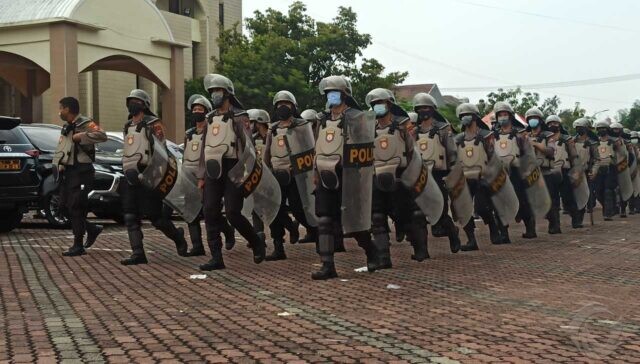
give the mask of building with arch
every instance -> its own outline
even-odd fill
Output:
[[[242,0],[0,0],[0,115],[20,116],[26,122],[62,123],[58,117],[58,100],[65,96],[79,97],[82,113],[94,117],[107,130],[121,130],[126,118],[125,99],[131,89],[140,88],[149,92],[153,99],[152,109],[164,120],[169,138],[179,141],[184,134],[184,81],[213,72],[212,56],[218,56],[217,40],[220,27],[241,26]]]

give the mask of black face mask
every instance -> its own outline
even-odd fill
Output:
[[[599,136],[603,137],[604,136],[608,135],[608,134],[607,130],[598,130],[597,132]]]
[[[191,114],[190,119],[192,124],[195,125],[196,123],[204,121],[206,117],[205,113],[197,112],[195,112]]]
[[[225,98],[225,93],[215,92],[211,94],[211,100],[213,108],[215,108],[216,109],[221,107],[224,102]]]
[[[587,133],[585,129],[581,128],[579,128],[576,130],[578,135],[583,136]]]
[[[421,121],[429,119],[433,117],[434,113],[432,110],[422,110],[418,111],[418,121]]]
[[[560,131],[560,127],[558,126],[550,126],[549,129],[550,132],[555,133],[559,132]]]
[[[131,116],[134,116],[145,110],[145,106],[135,102],[131,102],[128,106],[128,110]]]
[[[293,115],[293,111],[289,107],[285,105],[281,105],[276,109],[275,114],[276,118],[279,120],[287,120]]]

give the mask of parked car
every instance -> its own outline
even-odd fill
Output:
[[[39,151],[33,147],[22,130],[18,127],[21,119],[16,118],[0,117],[0,232],[7,232],[16,228],[22,219],[24,213],[39,203],[39,190],[41,183],[41,178],[37,171],[39,162],[38,157]]]
[[[54,180],[52,173],[53,166],[52,162],[54,153],[60,136],[61,126],[49,124],[27,124],[19,126],[39,153],[38,159],[40,164],[39,173],[43,181],[39,191],[40,200],[39,207],[42,216],[51,224],[55,226],[66,226],[69,222],[68,217],[64,215],[60,209],[60,201],[57,184]],[[122,146],[121,141],[111,138],[105,142],[96,145],[96,160],[94,164],[95,177],[93,190],[89,192],[89,210],[100,218],[111,219],[122,222],[121,204],[118,189],[123,176],[121,162],[121,154],[104,150],[102,146],[104,143],[104,149],[108,149],[113,143]]]

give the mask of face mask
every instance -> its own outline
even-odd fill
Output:
[[[327,93],[327,100],[330,108],[331,107],[337,106],[342,103],[342,99],[341,92],[337,91],[331,91]]]
[[[420,121],[427,120],[433,117],[434,113],[432,110],[422,110],[418,112],[418,120]]]
[[[618,130],[612,129],[611,135],[612,134],[614,136],[620,136],[621,132]]]
[[[559,132],[560,128],[559,126],[553,125],[554,126],[549,126],[549,131],[553,133],[555,133]]]
[[[502,118],[498,118],[497,121],[498,122],[500,126],[505,126],[509,124],[510,122],[510,121],[509,117],[500,117]]]
[[[136,102],[130,102],[128,106],[128,110],[130,114],[130,115],[134,116],[144,111],[145,109],[146,108],[142,105]]]
[[[469,115],[468,115],[461,117],[461,122],[462,126],[469,126],[473,120],[473,116]]]
[[[276,118],[279,120],[287,120],[291,117],[293,113],[291,109],[287,106],[285,105],[281,105],[275,110]]]
[[[194,126],[197,123],[204,121],[206,116],[205,113],[197,112],[195,112],[191,114],[191,122]]]
[[[578,135],[583,136],[586,134],[586,130],[583,128],[577,128],[577,130],[576,130]]]
[[[601,129],[597,131],[598,135],[602,137],[602,136],[606,136],[608,133],[606,129]]]
[[[67,122],[66,118],[61,114],[59,112],[59,117],[63,122]]]
[[[539,126],[540,120],[538,119],[533,118],[528,120],[528,125],[533,129],[537,128]]]
[[[213,108],[217,108],[221,107],[224,102],[225,97],[223,91],[216,91],[211,93],[211,99]]]
[[[373,110],[378,118],[384,117],[388,112],[387,105],[385,104],[377,104],[373,106]]]

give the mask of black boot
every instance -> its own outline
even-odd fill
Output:
[[[548,233],[553,235],[554,234],[559,234],[561,233],[560,220],[559,211],[557,210],[553,210],[553,209],[548,213],[549,223]]]
[[[265,240],[263,236],[258,235],[258,240],[256,245],[252,245],[253,256],[254,264],[258,264],[262,263],[265,259],[266,253],[266,247]]]
[[[289,232],[289,236],[290,244],[296,244],[300,239],[299,228],[300,224],[296,221],[291,220],[291,222],[286,228]]]
[[[475,235],[475,227],[473,221],[472,221],[466,225],[463,230],[464,230],[468,240],[467,244],[461,246],[461,251],[474,251],[479,249],[477,243],[477,241]]]
[[[337,273],[335,267],[335,265],[333,261],[322,262],[322,266],[320,270],[316,272],[312,273],[312,279],[315,280],[326,280],[334,278],[337,278]]]
[[[501,244],[502,242],[502,235],[500,234],[500,230],[498,226],[498,223],[493,219],[491,219],[491,220],[488,224],[490,235],[490,240],[492,244]]]
[[[103,230],[104,226],[100,225],[87,224],[87,236],[86,240],[84,244],[84,248],[87,249],[91,247],[95,242],[100,234]]]
[[[192,248],[188,251],[187,256],[202,256],[206,255],[202,240],[202,233],[201,228],[199,222],[194,223],[190,224],[189,223],[188,228],[192,244]]]
[[[199,266],[199,269],[203,271],[209,271],[225,269],[225,265],[223,260],[221,242],[208,242],[209,247],[211,251],[211,259],[206,263]]]
[[[502,225],[499,221],[498,223],[501,237],[500,242],[500,244],[511,244],[511,241],[509,236],[508,225]]]
[[[147,264],[148,262],[144,251],[143,244],[143,235],[141,230],[137,229],[138,230],[129,230],[128,234],[132,250],[132,254],[131,257],[121,260],[121,264],[126,266],[130,265]]]
[[[346,249],[344,243],[344,237],[342,234],[338,234],[336,237],[335,244],[335,252],[346,252]]]
[[[284,241],[281,239],[274,239],[273,243],[274,245],[274,250],[270,255],[266,256],[265,260],[268,261],[276,261],[283,260],[287,259],[285,252],[284,245]]]
[[[572,213],[571,217],[572,221],[572,228],[577,229],[583,228],[584,210],[583,208],[583,210]]]
[[[318,228],[314,227],[307,229],[305,236],[301,239],[297,241],[301,244],[306,243],[317,243],[318,239]]]
[[[228,250],[232,250],[234,247],[236,243],[235,234],[235,230],[225,219],[225,223],[223,226],[222,231],[224,235],[224,241],[225,249]]]
[[[525,233],[521,234],[524,239],[530,239],[537,238],[535,219],[533,216],[531,216],[525,219],[524,218],[525,230],[526,228]]]
[[[621,202],[620,205],[620,217],[622,218],[626,218],[627,216],[627,202]]]
[[[378,258],[377,270],[379,270],[392,268],[392,264],[390,256],[389,238],[387,233],[374,234],[373,240],[373,244],[376,250],[376,254]]]
[[[68,257],[81,256],[86,254],[86,252],[82,244],[83,237],[82,236],[74,238],[74,244],[66,251],[62,253],[63,256]]]
[[[615,196],[615,191],[611,190],[606,190],[604,193],[604,204],[603,208],[604,220],[607,221],[612,221],[615,214],[616,205]]]
[[[426,237],[425,235],[425,240],[421,241],[412,242],[412,245],[414,250],[414,254],[411,255],[411,259],[420,262],[430,258],[428,251],[428,247]]]
[[[188,256],[188,245],[185,238],[184,233],[184,229],[182,228],[177,228],[176,231],[175,235],[173,240],[175,244],[177,253],[179,256],[184,257]]]
[[[436,237],[444,237],[449,236],[448,230],[444,223],[443,224],[442,219],[439,222],[434,225],[432,225],[431,230],[433,236]]]
[[[453,253],[457,253],[461,248],[461,242],[459,236],[459,231],[458,227],[454,224],[453,220],[449,219],[447,223],[443,225],[446,230],[450,245],[450,251]]]
[[[404,241],[406,237],[406,232],[404,229],[404,227],[396,223],[394,223],[395,231],[395,238],[396,242],[400,242],[399,243]]]

